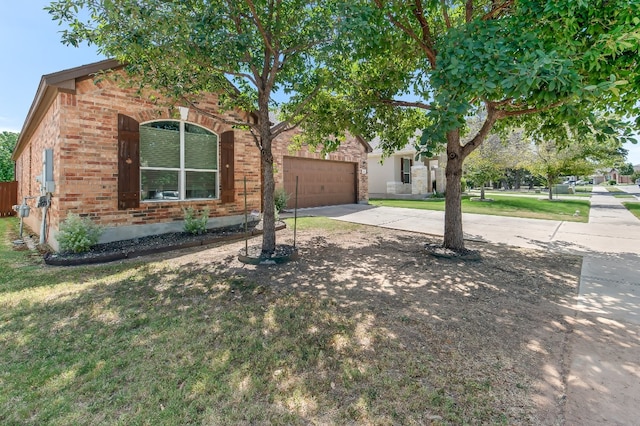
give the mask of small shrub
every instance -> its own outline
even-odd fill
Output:
[[[286,207],[290,197],[283,188],[279,188],[275,190],[274,195],[275,210],[277,214],[278,213],[282,212]]]
[[[207,228],[207,224],[209,217],[209,208],[207,207],[204,208],[200,217],[197,217],[195,210],[191,207],[183,208],[184,218],[184,228],[185,232],[195,235],[201,234],[205,232]]]
[[[103,232],[103,228],[93,223],[91,219],[77,215],[73,213],[69,213],[64,221],[60,225],[57,235],[57,239],[61,250],[69,252],[80,253],[86,252],[92,248],[98,241]]]
[[[445,198],[445,194],[444,192],[440,193],[441,192],[434,191],[431,196],[431,198],[438,199],[440,199]]]
[[[467,182],[465,178],[461,178],[461,192],[466,192],[467,190]]]
[[[608,181],[609,185],[615,185],[617,184],[616,180],[612,180],[614,179]]]

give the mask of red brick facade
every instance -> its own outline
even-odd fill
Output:
[[[165,232],[179,229],[184,216],[182,209],[189,206],[199,210],[205,207],[210,209],[209,227],[223,226],[240,223],[245,215],[243,180],[247,179],[247,209],[261,210],[261,176],[259,152],[250,133],[245,130],[238,130],[191,109],[186,121],[206,128],[219,136],[225,131],[234,130],[233,148],[235,177],[235,194],[233,202],[224,203],[220,200],[142,201],[138,208],[118,210],[118,114],[123,114],[143,123],[155,120],[179,119],[178,108],[164,106],[155,96],[139,96],[134,89],[127,89],[110,79],[96,79],[81,71],[103,64],[98,63],[44,77],[18,143],[14,157],[16,161],[16,178],[19,182],[19,201],[23,196],[41,196],[41,184],[35,179],[42,173],[43,149],[53,149],[53,167],[55,187],[48,212],[46,241],[54,248],[58,248],[55,236],[60,223],[70,212],[89,217],[106,229],[101,241],[109,241]],[[368,195],[366,171],[367,147],[356,138],[350,138],[338,151],[330,154],[328,159],[356,163],[358,172],[358,200],[366,202]],[[293,131],[274,141],[273,150],[276,166],[276,187],[282,184],[283,155],[291,155],[321,159],[321,154],[303,149],[294,155],[288,151]],[[41,229],[42,209],[36,208],[36,200],[30,200],[31,214],[24,222],[36,233]],[[203,110],[219,114],[217,96],[212,94],[203,98],[197,106]]]
[[[309,146],[304,146],[291,152],[292,138],[298,132],[294,130],[278,137],[274,142],[272,148],[274,159],[274,167],[275,171],[274,175],[276,188],[281,188],[283,185],[283,179],[284,157],[289,156],[355,163],[358,175],[357,182],[357,199],[359,203],[368,203],[368,197],[367,155],[370,149],[367,144],[356,137],[349,135],[336,151],[332,152],[325,156],[321,153],[321,146],[312,151]]]
[[[97,83],[90,77],[76,79],[74,91],[59,91],[31,136],[20,145],[16,160],[16,177],[19,182],[19,197],[40,195],[40,183],[35,180],[42,172],[42,149],[52,148],[54,155],[54,179],[55,185],[47,220],[49,228],[47,242],[57,249],[55,237],[59,223],[71,212],[91,217],[95,222],[105,227],[106,240],[121,239],[116,236],[109,237],[109,232],[121,226],[156,225],[140,235],[159,232],[163,225],[183,220],[183,208],[189,206],[199,209],[209,206],[211,218],[242,217],[244,213],[243,178],[247,178],[247,209],[260,209],[261,202],[260,167],[259,153],[250,134],[246,131],[236,129],[191,110],[186,121],[205,127],[218,135],[227,130],[234,130],[234,164],[236,177],[234,203],[223,203],[219,200],[158,201],[141,202],[139,208],[118,211],[118,127],[117,118],[119,113],[128,115],[142,123],[153,120],[180,118],[177,109],[159,106],[148,98],[137,96],[133,89],[124,89],[108,79]],[[35,208],[35,200],[31,200],[31,215],[24,221],[34,232],[39,232],[42,212]],[[200,101],[199,108],[217,113],[217,97],[211,94]],[[229,220],[220,222],[220,226],[230,224]]]

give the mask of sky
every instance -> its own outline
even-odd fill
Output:
[[[96,62],[107,58],[98,54],[95,47],[83,46],[76,48],[62,44],[60,30],[65,29],[51,19],[49,14],[44,9],[50,2],[46,0],[0,0],[0,84],[0,132],[5,131],[20,132],[41,79],[43,75]],[[636,144],[626,144],[625,148],[629,150],[628,161],[640,165],[640,143]]]

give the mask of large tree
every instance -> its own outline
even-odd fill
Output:
[[[496,181],[505,175],[508,157],[506,151],[505,146],[497,135],[493,135],[486,140],[480,147],[470,154],[464,168],[464,175],[475,184],[480,186],[480,199],[485,200],[485,183],[492,181]]]
[[[530,133],[558,135],[570,127],[575,134],[592,134],[599,138],[617,134],[621,122],[617,120],[595,120],[593,112],[597,110],[637,115],[640,83],[640,0],[440,0],[353,0],[345,3],[341,29],[345,40],[336,46],[340,51],[334,58],[336,87],[312,107],[318,121],[311,121],[310,131],[330,133],[341,125],[368,136],[379,135],[384,149],[389,153],[411,140],[417,127],[423,131],[417,145],[419,153],[429,155],[441,145],[446,146],[446,208],[443,246],[453,249],[464,249],[462,226],[460,179],[464,160],[481,145],[494,129],[517,125]],[[467,136],[466,118],[480,112],[485,116],[482,125]],[[626,129],[623,138],[630,134]]]
[[[616,145],[615,140],[609,140],[609,144],[596,142],[594,138],[583,140],[556,141],[551,139],[538,141],[532,148],[532,155],[525,166],[533,174],[546,180],[549,191],[549,200],[553,198],[552,188],[560,176],[587,176],[593,174],[598,168],[610,168],[624,160],[627,151]]]
[[[14,163],[11,158],[19,133],[4,131],[0,133],[0,182],[8,182],[14,180]]]
[[[205,92],[215,92],[221,94],[221,108],[245,111],[234,122],[213,116],[234,126],[249,129],[260,152],[263,177],[263,257],[274,253],[276,243],[274,205],[274,187],[272,143],[277,136],[294,128],[305,116],[304,107],[318,92],[323,83],[324,49],[331,43],[335,10],[330,0],[226,0],[222,1],[194,0],[167,1],[161,0],[56,0],[47,8],[54,19],[68,26],[63,32],[63,42],[75,46],[83,42],[97,45],[99,52],[122,62],[142,86],[156,89],[197,109],[197,94]],[[273,96],[279,91],[287,95],[287,101],[279,104]],[[269,114],[276,111],[284,113],[276,124]],[[208,115],[212,111],[199,111]]]

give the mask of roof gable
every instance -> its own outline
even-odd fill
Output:
[[[105,60],[45,75],[42,75],[37,91],[22,128],[11,159],[15,161],[39,124],[59,92],[75,93],[76,79],[87,77],[99,72],[117,68],[123,65],[116,60],[112,59]]]

